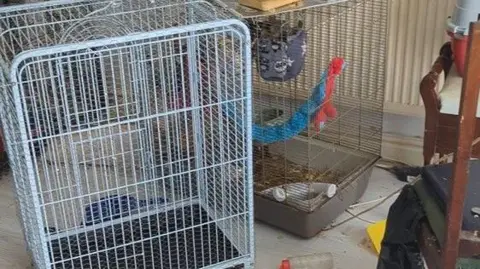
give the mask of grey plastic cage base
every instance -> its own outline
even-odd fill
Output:
[[[361,167],[346,177],[338,187],[337,193],[333,198],[329,199],[325,198],[323,202],[312,212],[307,212],[296,209],[288,205],[274,201],[257,194],[255,194],[254,201],[254,211],[255,219],[286,231],[303,238],[310,238],[318,234],[351,205],[359,200],[364,194],[368,184],[374,165],[381,157],[369,154],[352,157],[352,162],[365,163]]]

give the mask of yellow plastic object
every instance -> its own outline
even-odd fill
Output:
[[[264,11],[269,11],[278,8],[290,5],[295,4],[302,1],[303,0],[239,0],[239,4],[242,5],[259,10]]]
[[[385,232],[386,226],[386,220],[382,220],[375,223],[371,224],[367,227],[367,233],[372,243],[377,254],[377,255],[380,253],[381,245]]]

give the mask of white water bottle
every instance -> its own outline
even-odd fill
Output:
[[[329,252],[325,253],[319,253],[308,255],[293,257],[283,260],[281,265],[279,269],[333,269],[334,267],[333,261],[333,257],[332,253]]]

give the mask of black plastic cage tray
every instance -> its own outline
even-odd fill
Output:
[[[59,238],[50,241],[50,258],[53,262],[52,268],[56,269],[83,268],[101,269],[106,268],[124,269],[131,268],[141,269],[156,268],[201,268],[239,257],[240,254],[218,227],[212,221],[204,210],[198,204],[186,207],[172,210],[130,221],[107,226],[74,235]]]

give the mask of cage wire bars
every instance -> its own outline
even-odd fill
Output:
[[[202,1],[177,2],[173,1],[67,1],[62,0],[0,8],[0,58],[2,65],[1,115],[22,223],[28,247],[36,268],[199,268],[243,266],[250,269],[253,265],[253,242],[251,112],[251,76],[250,35],[248,29],[219,3]]]
[[[336,57],[341,57],[347,65],[336,78],[333,94],[325,99],[320,109],[328,102],[336,109],[336,114],[322,123],[322,129],[309,124],[292,139],[284,139],[270,143],[254,142],[254,174],[256,194],[305,212],[312,212],[328,201],[314,186],[318,183],[335,184],[338,190],[357,192],[351,183],[364,171],[369,170],[380,155],[381,151],[385,73],[388,2],[384,0],[349,0],[345,1],[308,1],[298,7],[279,9],[279,11],[263,13],[242,8],[237,9],[249,23],[252,36],[254,108],[254,123],[263,126],[280,126],[291,120],[308,98],[312,96],[313,88],[321,84],[321,73],[329,71],[329,63]],[[274,193],[280,187],[285,192],[275,199]]]

